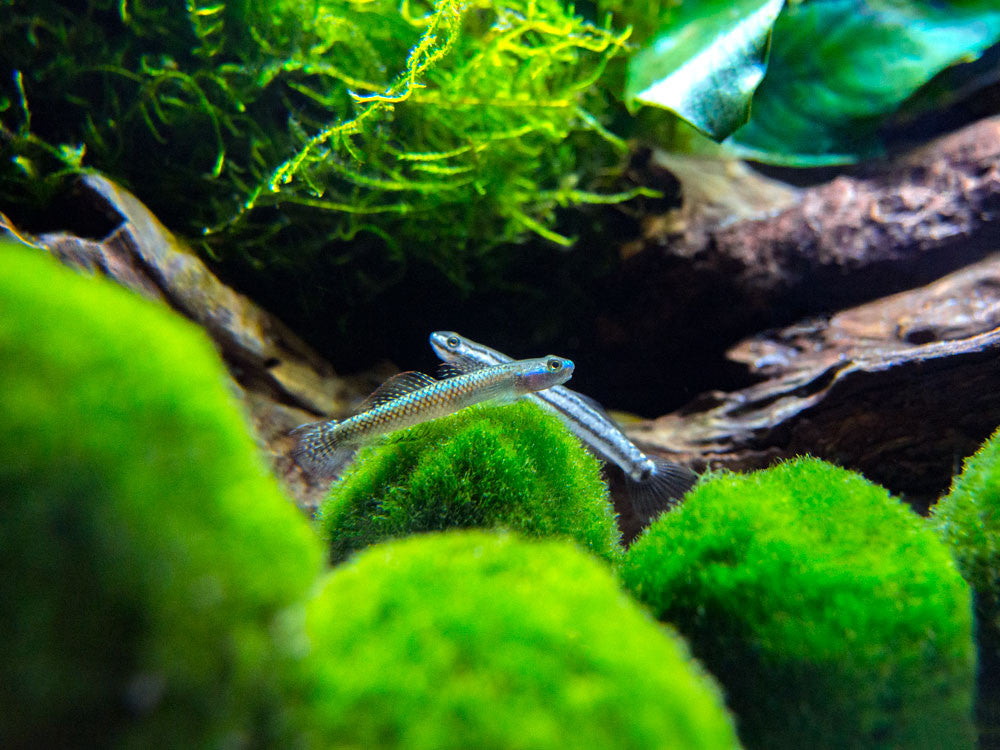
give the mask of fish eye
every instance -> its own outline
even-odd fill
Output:
[[[456,349],[460,346],[460,340],[458,336],[449,336],[446,340],[446,344],[449,348]]]
[[[560,359],[553,358],[548,361],[547,366],[550,371],[555,372],[559,371],[563,367],[563,363]]]

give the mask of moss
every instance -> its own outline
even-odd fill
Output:
[[[335,570],[309,609],[307,623],[317,673],[312,720],[321,746],[412,749],[431,748],[730,748],[736,746],[734,732],[711,680],[693,663],[677,636],[660,628],[620,591],[608,569],[563,541],[528,542],[512,535],[477,532],[448,532],[377,545]]]
[[[965,464],[962,473],[955,478],[950,493],[932,509],[932,524],[949,547],[963,576],[975,592],[975,607],[978,625],[978,636],[983,656],[996,669],[1000,669],[1000,431],[996,431]]]
[[[974,671],[969,592],[944,548],[919,517],[881,488],[848,471],[814,459],[799,459],[747,476],[725,475],[702,483],[688,495],[682,508],[659,519],[629,550],[622,574],[627,587],[661,619],[674,625],[690,640],[694,654],[721,680],[745,745],[760,748],[832,748],[857,747],[956,748],[973,746],[971,714]]]
[[[278,488],[258,456],[214,350],[201,333],[166,310],[105,282],[75,275],[41,253],[0,244],[0,509],[0,601],[4,602],[0,628],[0,732],[4,746],[199,747],[263,743],[282,734],[284,718],[276,661],[287,644],[283,636],[287,607],[302,598],[315,579],[322,556],[317,538]]]
[[[479,259],[499,244],[537,235],[564,246],[571,241],[555,231],[557,207],[624,200],[628,195],[586,189],[624,157],[625,144],[602,128],[603,95],[593,88],[609,59],[623,51],[627,35],[588,23],[556,0],[415,0],[360,0],[187,2],[178,6],[98,0],[72,4],[43,0],[7,0],[5,8],[5,44],[0,56],[1,198],[14,205],[45,189],[59,173],[95,167],[130,186],[173,230],[201,238],[211,253],[298,264],[319,253],[336,257],[343,296],[356,295],[361,273],[366,286],[384,286],[390,280],[369,269],[416,260],[430,262],[457,284],[469,286]]]
[[[559,536],[569,538],[611,562],[621,557],[620,536],[598,464],[563,427],[556,418],[527,401],[504,407],[477,406],[397,434],[386,442],[361,451],[343,479],[334,486],[320,513],[324,536],[329,540],[333,562],[341,561],[351,553],[378,541],[417,532],[474,527],[507,528],[529,536]]]

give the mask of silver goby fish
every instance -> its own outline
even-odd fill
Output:
[[[695,482],[698,476],[686,468],[660,457],[647,455],[624,435],[595,400],[562,386],[558,386],[530,395],[537,403],[554,412],[579,439],[603,461],[616,464],[625,472],[626,484],[633,507],[639,517],[648,520],[675,504]],[[430,343],[438,357],[460,370],[473,371],[474,367],[495,366],[512,360],[504,354],[449,331],[440,331],[430,334]]]
[[[451,414],[459,410],[484,401],[503,403],[511,402],[529,393],[566,382],[571,377],[574,367],[573,361],[551,355],[543,358],[504,362],[467,372],[441,381],[419,372],[404,372],[386,381],[361,406],[357,414],[344,420],[330,420],[303,425],[290,432],[297,442],[292,454],[299,464],[314,474],[333,474],[343,463],[344,455],[376,436]]]

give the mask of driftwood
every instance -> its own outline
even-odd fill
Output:
[[[629,389],[645,375],[648,389],[670,387],[669,372],[693,396],[706,389],[690,369],[700,361],[693,348],[718,355],[727,345],[793,311],[807,310],[813,317],[777,332],[755,336],[729,349],[729,366],[744,383],[760,378],[755,386],[709,391],[670,415],[626,427],[631,436],[649,449],[695,467],[756,468],[786,456],[807,452],[859,470],[920,506],[936,498],[958,466],[1000,422],[1000,257],[988,258],[923,288],[885,298],[885,294],[981,258],[996,238],[1000,202],[1000,120],[994,118],[944,140],[870,178],[839,178],[828,185],[789,194],[793,206],[772,217],[720,225],[689,215],[679,235],[647,237],[645,248],[624,262],[592,343],[629,370]],[[262,447],[301,508],[311,511],[325,492],[325,484],[310,481],[288,457],[287,429],[320,416],[344,416],[385,372],[344,379],[276,319],[221,283],[132,196],[104,178],[87,176],[81,196],[112,219],[116,229],[100,240],[55,233],[27,239],[73,265],[106,275],[148,297],[163,301],[204,327],[216,343],[243,398]],[[627,538],[638,529],[620,489],[620,472],[607,470]],[[813,314],[879,296],[884,298],[830,316]]]
[[[742,470],[762,467],[778,459],[808,453],[857,470],[924,508],[944,490],[962,462],[1000,423],[1000,255],[995,255],[924,287],[745,340],[730,350],[729,357],[765,380],[747,388],[730,393],[707,393],[679,411],[628,429],[632,438],[657,452],[696,466]]]
[[[602,306],[596,322],[588,321],[586,365],[600,383],[629,383],[616,407],[639,411],[674,409],[706,388],[730,388],[740,385],[741,372],[725,365],[721,352],[741,338],[807,317],[859,304],[926,283],[988,255],[1000,245],[1000,116],[985,120],[932,143],[904,157],[868,168],[864,174],[840,177],[783,199],[789,206],[774,215],[723,223],[718,213],[698,208],[699,201],[667,216],[649,216],[644,219],[645,236],[622,250],[628,257],[602,294]],[[774,192],[767,183],[758,192]]]
[[[312,480],[287,456],[292,446],[286,431],[319,415],[345,416],[374,386],[368,377],[344,378],[277,319],[218,280],[198,257],[172,235],[136,197],[104,177],[89,174],[80,181],[79,200],[106,215],[116,228],[102,239],[87,239],[61,232],[30,237],[1,220],[0,227],[47,251],[71,267],[110,278],[145,297],[165,303],[203,327],[215,343],[233,378],[233,389],[244,401],[261,449],[270,457],[274,470],[303,510],[312,511],[323,497],[329,483]]]

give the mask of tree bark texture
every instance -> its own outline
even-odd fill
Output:
[[[687,213],[682,219],[647,216],[645,235],[607,287],[607,301],[589,338],[596,351],[589,365],[602,369],[600,382],[613,382],[628,372],[632,401],[615,405],[640,411],[642,404],[661,404],[661,409],[677,407],[704,389],[739,386],[744,373],[723,363],[721,353],[741,338],[764,329],[789,324],[804,317],[828,313],[926,283],[982,258],[1000,246],[1000,118],[989,118],[936,141],[905,156],[800,192],[791,206],[774,215],[724,224],[713,214]]]
[[[972,453],[1000,422],[1000,256],[995,254],[926,286],[747,339],[730,349],[729,358],[746,366],[762,381],[735,392],[708,392],[675,413],[628,428],[631,438],[651,449],[695,466],[743,470],[763,467],[778,459],[808,453],[857,470],[924,508],[943,492],[964,458]]]

